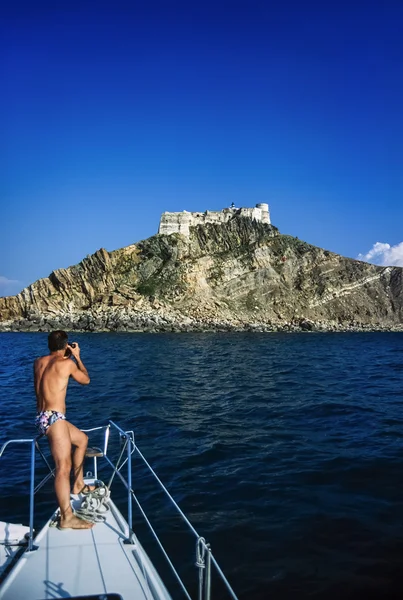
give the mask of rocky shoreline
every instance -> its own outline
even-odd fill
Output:
[[[251,332],[262,333],[287,332],[403,332],[403,325],[386,326],[381,324],[340,323],[333,321],[314,321],[304,318],[291,321],[282,321],[270,322],[234,320],[213,318],[206,316],[202,318],[187,317],[182,314],[166,314],[162,316],[157,312],[145,311],[128,311],[104,310],[96,313],[87,311],[81,313],[46,316],[33,312],[25,319],[0,323],[0,332],[47,332],[57,329],[80,332],[103,332],[184,333],[209,332]]]

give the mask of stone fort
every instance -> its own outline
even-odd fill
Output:
[[[233,203],[231,206],[220,211],[190,212],[185,210],[181,212],[164,212],[161,217],[158,233],[168,235],[174,233],[178,233],[189,236],[189,227],[211,223],[226,223],[236,215],[249,218],[263,223],[270,224],[270,220],[269,205],[265,203],[259,203],[253,208],[237,208]]]

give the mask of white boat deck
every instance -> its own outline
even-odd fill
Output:
[[[167,600],[171,598],[158,574],[135,536],[132,544],[125,544],[127,524],[113,502],[109,501],[110,509],[106,515],[106,522],[97,524],[90,530],[69,530],[61,531],[47,524],[38,535],[34,542],[37,549],[30,553],[25,553],[4,582],[0,591],[0,600],[39,600],[111,593],[120,594],[123,600],[141,600],[162,599]]]

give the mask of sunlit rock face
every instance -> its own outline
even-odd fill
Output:
[[[403,292],[402,269],[397,267],[379,267],[347,258],[308,244],[290,236],[281,235],[274,226],[235,213],[228,221],[191,226],[188,233],[159,234],[133,245],[111,252],[101,249],[75,266],[55,271],[47,278],[39,280],[14,297],[0,298],[0,330],[48,331],[55,328],[90,331],[151,331],[248,330],[258,331],[305,330],[403,329]]]

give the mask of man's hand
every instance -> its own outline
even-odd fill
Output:
[[[80,359],[80,350],[79,346],[77,342],[75,342],[73,348],[72,344],[69,344],[69,347],[71,351],[71,355],[77,360],[77,363]]]
[[[75,347],[73,348],[70,344],[69,346],[71,350],[71,354],[76,360],[76,364],[70,361],[71,369],[70,375],[78,382],[84,385],[90,384],[90,379],[86,368],[80,358],[80,349],[78,343],[74,343]]]

